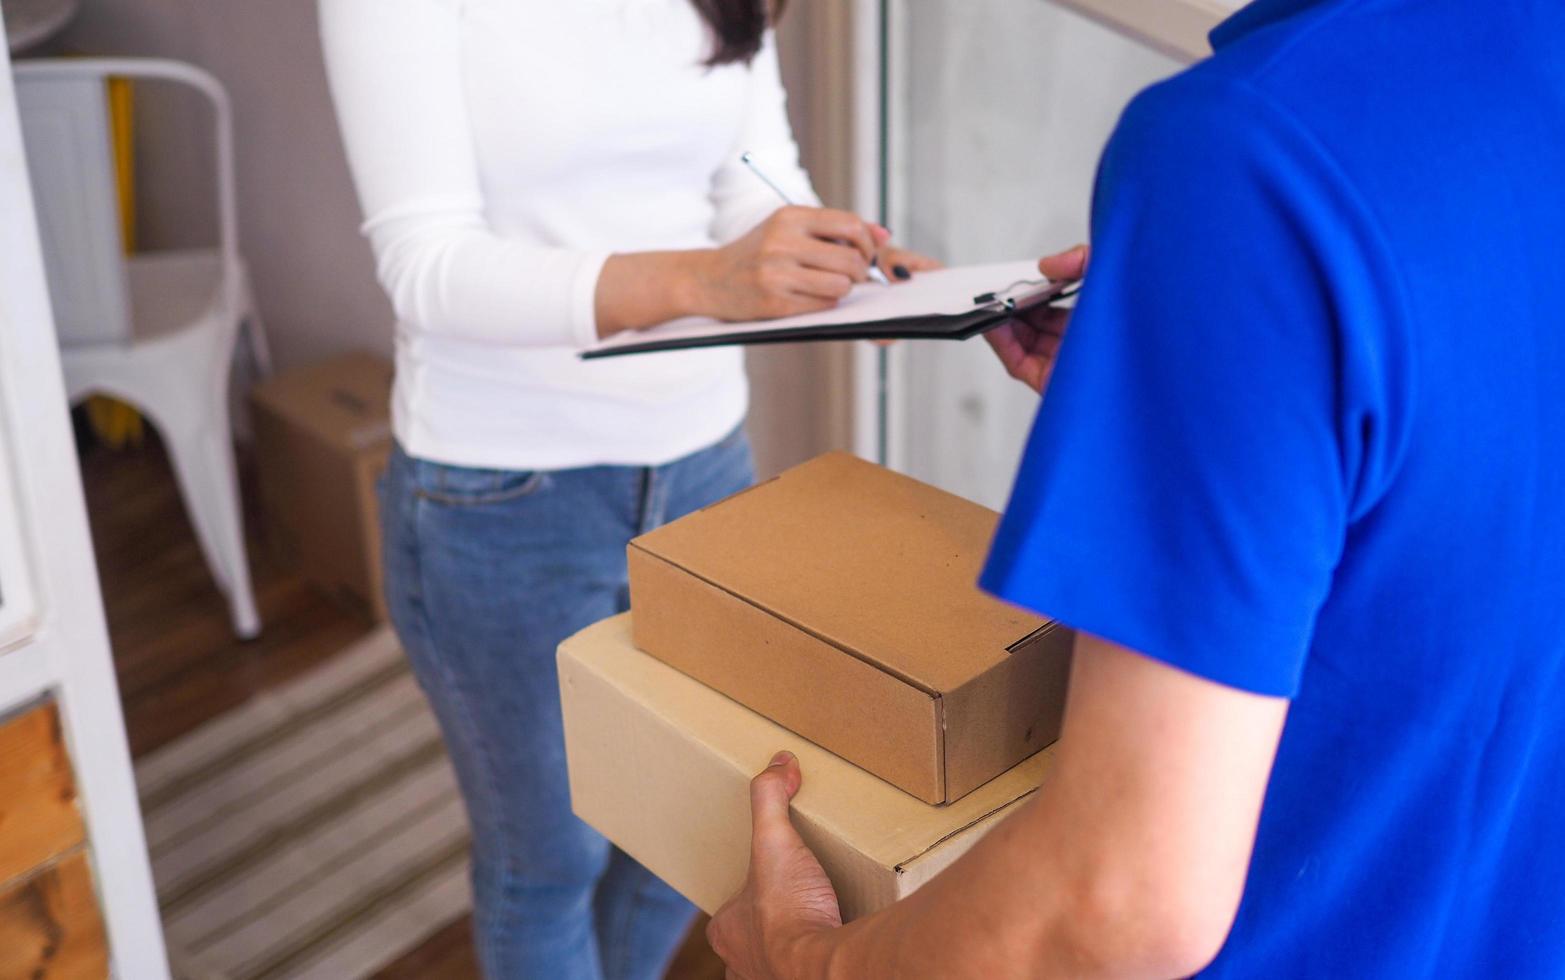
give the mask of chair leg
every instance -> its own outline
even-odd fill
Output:
[[[269,377],[273,372],[272,358],[269,343],[249,279],[248,271],[244,272],[242,282],[242,295],[243,307],[241,319],[242,327],[258,377],[263,378]]]
[[[240,639],[251,639],[259,634],[261,625],[252,588],[243,531],[242,516],[233,448],[230,440],[227,404],[220,398],[204,418],[170,426],[166,434],[179,486],[205,557],[215,580],[228,599],[234,632]]]

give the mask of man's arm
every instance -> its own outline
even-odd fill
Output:
[[[1095,637],[1079,634],[1063,730],[1054,765],[1036,797],[919,892],[880,913],[843,927],[833,925],[835,902],[823,909],[824,876],[787,820],[787,803],[800,783],[796,760],[789,759],[759,774],[752,789],[756,830],[750,879],[744,891],[718,914],[708,933],[735,976],[759,980],[770,977],[1161,977],[1189,975],[1210,962],[1225,941],[1241,897],[1265,789],[1289,702],[1250,694],[1204,680]]]

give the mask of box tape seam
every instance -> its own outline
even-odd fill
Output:
[[[1036,629],[1010,644],[1005,649],[1010,653],[1015,653],[1024,647],[1054,631],[1061,624],[1052,620],[1048,620]]]
[[[954,830],[935,841],[922,850],[899,862],[894,869],[897,874],[904,874],[907,866],[920,859],[948,841],[962,834],[995,815],[1022,802],[1039,791],[1037,786],[1022,794],[977,816],[970,822]]]

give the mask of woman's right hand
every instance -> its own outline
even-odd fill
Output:
[[[748,234],[727,246],[697,253],[692,275],[697,313],[726,321],[745,321],[776,318],[831,309],[858,283],[866,282],[878,245],[875,227],[853,213],[832,209],[791,206],[783,207]]]

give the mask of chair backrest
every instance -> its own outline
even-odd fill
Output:
[[[153,80],[186,86],[201,95],[213,111],[218,229],[228,307],[237,307],[240,283],[232,121],[228,95],[215,77],[195,65],[159,58],[51,58],[19,60],[13,68],[56,323],[62,345],[79,345],[124,342],[131,338],[130,303],[123,259],[117,193],[105,82],[111,77]]]
[[[132,332],[129,294],[126,279],[105,80],[92,76],[34,76],[18,71],[16,91],[51,300],[60,342],[64,345],[102,344],[129,341]]]

